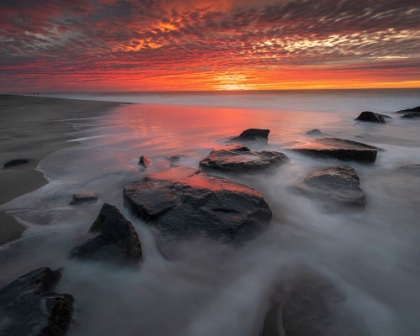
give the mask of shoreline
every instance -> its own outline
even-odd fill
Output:
[[[65,123],[61,119],[94,117],[99,116],[122,104],[118,102],[112,102],[58,98],[50,98],[35,96],[7,95],[0,95],[0,206],[20,196],[33,191],[49,183],[42,173],[36,169],[40,161],[51,153],[74,144],[65,141],[73,139],[72,134],[75,130],[70,125]],[[0,211],[0,246],[19,238],[26,228],[4,211]],[[7,168],[3,167],[4,163],[17,158],[29,158],[29,163]]]

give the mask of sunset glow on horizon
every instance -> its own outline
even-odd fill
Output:
[[[96,0],[86,1],[78,0],[70,2],[46,0],[36,1],[19,0],[0,2],[0,16],[7,19],[0,22],[1,73],[0,92],[145,91],[273,90],[312,89],[415,88],[420,88],[420,3],[414,0],[356,1],[347,0],[335,1],[327,0],[309,1],[287,0],[274,1],[270,0],[195,1],[193,5],[188,1],[155,0],[137,1]]]

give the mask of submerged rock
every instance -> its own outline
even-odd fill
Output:
[[[385,117],[388,117],[383,115],[368,111],[365,111],[361,113],[355,120],[367,122],[384,123],[386,123]]]
[[[142,155],[139,159],[138,165],[143,166],[141,167],[147,168],[150,163],[150,161],[147,157],[143,156]]]
[[[238,136],[234,137],[230,140],[239,141],[259,141],[268,142],[268,136],[270,132],[270,130],[266,129],[256,129],[252,128],[244,131]]]
[[[0,334],[10,336],[35,335],[44,336],[61,336],[66,334],[72,320],[73,306],[74,299],[72,295],[66,294],[58,294],[53,292],[54,288],[60,280],[61,276],[60,270],[52,271],[50,268],[44,267],[32,271],[20,277],[8,285],[0,289]]]
[[[311,142],[302,142],[296,143],[288,149],[304,154],[321,158],[334,158],[343,161],[355,161],[363,163],[373,163],[376,161],[377,151],[376,147],[368,145],[358,142],[344,139],[332,138],[318,138]]]
[[[171,163],[175,163],[179,161],[181,159],[177,156],[172,156],[170,157],[166,157],[166,161],[167,160]]]
[[[119,264],[133,264],[142,260],[142,252],[140,240],[132,224],[124,218],[124,217],[116,207],[105,203],[102,208],[97,218],[88,231],[97,235],[73,249],[70,253],[70,258],[75,258],[108,261]]]
[[[218,170],[218,171],[238,173],[255,172],[267,169],[271,167],[279,165],[289,161],[288,157],[282,153],[274,151],[253,152],[247,147],[239,145],[230,145],[214,150],[204,159],[200,163],[200,168]]]
[[[4,164],[4,168],[7,168],[17,166],[23,164],[25,164],[29,162],[29,160],[25,158],[20,158],[22,159],[14,159],[9,161]]]
[[[200,236],[209,237],[225,241],[229,241],[239,238],[246,238],[263,229],[268,225],[272,215],[271,210],[261,194],[252,188],[219,177],[213,176],[189,167],[178,166],[149,176],[126,185],[123,192],[125,204],[133,214],[150,225],[159,229],[161,233],[179,237],[196,237]]]
[[[318,202],[320,201],[327,204],[331,203],[343,206],[355,207],[360,208],[364,207],[366,202],[366,197],[364,192],[360,187],[360,180],[354,169],[352,167],[344,166],[338,166],[314,172],[310,174],[300,183],[296,187],[297,190],[303,194],[312,198]]]
[[[413,175],[415,175],[420,176],[420,164],[405,164],[399,167],[398,168],[399,171]]]
[[[72,201],[68,204],[72,205],[76,205],[85,204],[83,203],[91,204],[96,203],[98,199],[98,195],[96,193],[92,192],[81,192],[73,194]]]
[[[323,135],[324,133],[318,129],[314,129],[305,133],[307,134],[305,135]]]

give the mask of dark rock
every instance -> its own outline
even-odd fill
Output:
[[[20,277],[8,285],[0,289],[0,334],[11,336],[31,335],[44,336],[62,336],[66,334],[72,320],[73,306],[74,299],[71,295],[54,293],[53,290],[61,278],[61,272],[58,270],[54,271],[45,267],[30,272]]]
[[[352,167],[344,166],[338,166],[314,172],[310,174],[300,183],[296,186],[297,190],[303,194],[313,198],[316,201],[320,201],[328,204],[332,203],[338,205],[361,208],[365,206],[366,200],[365,194],[360,187],[360,180],[354,169]]]
[[[239,145],[230,145],[214,150],[204,159],[200,163],[200,168],[207,169],[211,169],[226,172],[242,173],[249,172],[255,172],[267,169],[284,163],[289,161],[288,157],[282,153],[274,151],[253,152],[247,147]]]
[[[418,112],[412,112],[414,113],[409,113],[402,116],[400,117],[403,118],[408,118],[413,119],[420,118],[420,112],[416,113]]]
[[[97,235],[80,245],[74,248],[70,253],[70,258],[88,259],[109,261],[118,264],[133,264],[142,260],[142,253],[141,244],[138,236],[132,224],[124,218],[124,217],[116,207],[105,203],[102,208],[97,218],[88,231]]]
[[[143,166],[145,168],[147,168],[150,163],[150,161],[147,157],[143,156],[142,155],[139,159],[138,165]]]
[[[270,130],[266,129],[248,129],[244,131],[237,137],[232,138],[231,140],[238,141],[260,141],[267,142],[268,140],[268,136],[270,132]]]
[[[367,122],[384,123],[386,123],[385,119],[382,115],[374,113],[375,112],[365,111],[361,113],[355,120]]]
[[[169,162],[174,163],[178,162],[180,159],[178,156],[173,156],[169,157],[166,157],[166,158]]]
[[[314,129],[312,130],[307,132],[306,135],[323,135],[324,133],[318,129]]]
[[[405,164],[399,167],[398,168],[399,171],[413,175],[415,175],[420,176],[420,164]]]
[[[98,199],[98,195],[96,193],[90,192],[81,192],[73,194],[72,201],[68,204],[72,205],[76,205],[85,204],[83,203],[91,204],[96,203]]]
[[[343,161],[355,161],[363,163],[375,163],[378,148],[358,142],[344,139],[330,138],[320,138],[310,142],[302,142],[296,143],[288,149],[301,153],[320,158],[334,158]]]
[[[137,217],[160,230],[161,233],[177,237],[192,237],[203,236],[228,241],[238,238],[247,238],[266,227],[271,219],[272,213],[262,195],[252,188],[219,177],[213,176],[192,168],[179,166],[149,176],[126,185],[124,189],[124,201],[129,210]]]
[[[29,163],[29,160],[25,158],[21,158],[23,159],[14,159],[9,161],[4,164],[4,168],[7,168],[17,166],[23,164]]]
[[[402,110],[395,112],[398,113],[404,113],[419,112],[420,114],[420,106],[416,106],[418,107],[407,109]]]

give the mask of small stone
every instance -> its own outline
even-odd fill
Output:
[[[81,192],[73,194],[72,201],[68,204],[73,205],[88,204],[92,204],[96,203],[98,199],[98,195],[96,193],[92,192]]]

